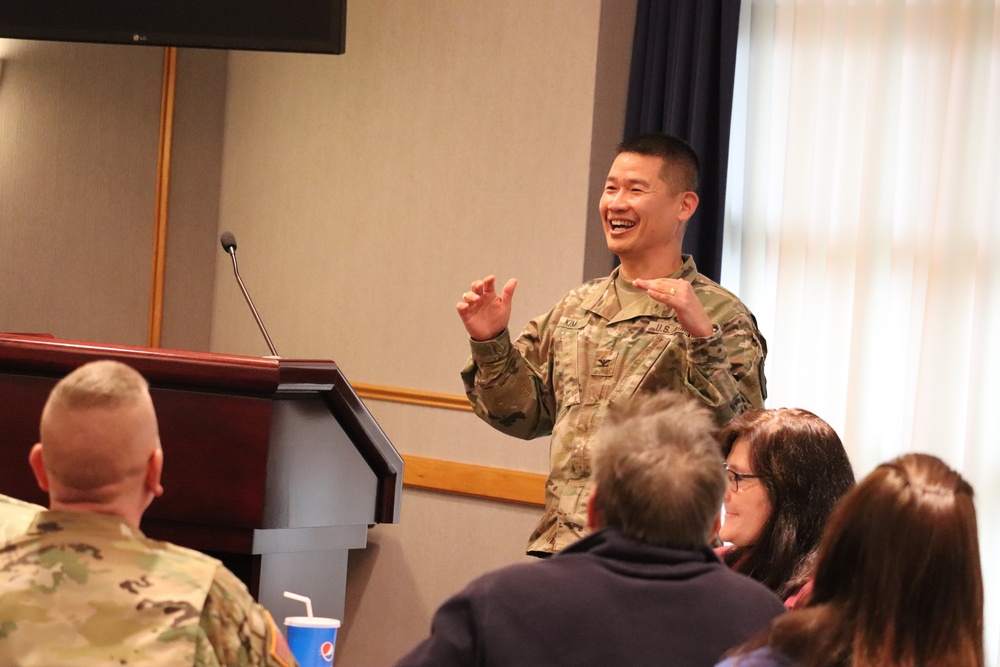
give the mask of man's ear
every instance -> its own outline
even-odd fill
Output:
[[[587,504],[587,519],[588,527],[591,531],[595,531],[605,526],[606,522],[602,512],[597,508],[596,501],[598,491],[596,486],[592,486],[589,498]]]
[[[163,464],[163,453],[162,448],[158,447],[152,452],[147,463],[145,482],[146,489],[154,498],[159,497],[163,494],[164,490],[161,483]]]
[[[42,453],[42,443],[36,443],[29,452],[29,464],[34,474],[37,483],[41,490],[48,492],[50,488],[47,472],[44,465]]]
[[[694,191],[687,191],[683,193],[679,213],[679,218],[681,221],[686,223],[695,212],[699,203],[699,197]]]
[[[721,517],[721,513],[716,515],[713,526],[708,536],[708,543],[712,544],[719,533],[721,529],[722,525]]]

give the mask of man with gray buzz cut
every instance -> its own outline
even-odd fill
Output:
[[[768,588],[727,568],[708,545],[719,527],[721,503],[728,483],[709,411],[695,400],[672,392],[636,397],[622,408],[611,410],[595,443],[593,485],[588,507],[589,534],[550,559],[510,566],[482,576],[442,605],[433,618],[430,636],[399,661],[396,667],[605,666],[609,665],[698,667],[714,665],[723,653],[761,631],[785,608]]]

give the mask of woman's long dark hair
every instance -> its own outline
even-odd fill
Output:
[[[795,593],[811,576],[822,531],[836,503],[854,484],[854,473],[840,438],[826,422],[805,409],[783,408],[768,410],[751,410],[732,419],[719,434],[724,456],[728,457],[736,440],[744,440],[747,444],[750,467],[753,473],[760,475],[771,504],[771,513],[754,544],[746,547],[736,547],[725,553],[724,560],[731,568],[763,583],[784,599]]]
[[[766,644],[806,667],[849,665],[853,667],[983,667],[983,590],[973,490],[966,480],[934,456],[912,453],[880,466],[845,497],[831,518],[820,547],[811,602],[807,608],[777,618],[767,632],[735,651],[739,655]]]

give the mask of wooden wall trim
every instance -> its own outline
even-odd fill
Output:
[[[541,474],[446,461],[416,456],[404,455],[404,486],[536,506],[544,506],[544,493],[546,476]]]
[[[543,506],[546,476],[542,474],[447,461],[417,456],[403,455],[404,463],[403,486],[529,505]],[[367,399],[470,412],[472,408],[465,396],[360,383],[351,383],[358,396]]]
[[[361,398],[416,405],[472,412],[472,408],[467,398],[463,395],[457,395],[409,389],[390,387],[378,385],[352,382],[352,387]]]
[[[164,64],[162,86],[156,187],[156,205],[154,217],[154,234],[152,254],[152,270],[148,332],[148,347],[158,348],[161,342],[167,224],[170,187],[171,153],[176,81],[177,47],[167,47],[164,51]]]

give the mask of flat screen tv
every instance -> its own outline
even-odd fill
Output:
[[[346,0],[0,0],[0,37],[27,39],[209,48],[343,54],[345,46]]]

